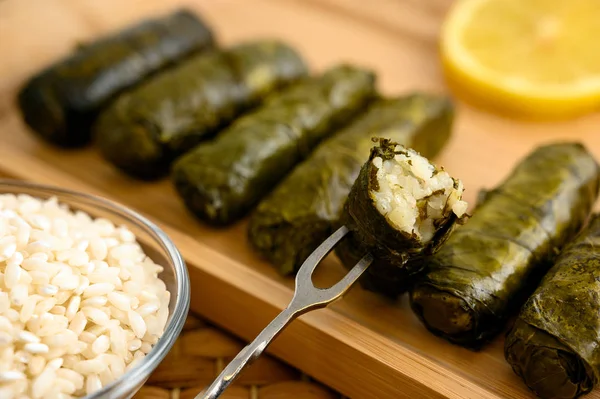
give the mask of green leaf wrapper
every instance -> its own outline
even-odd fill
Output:
[[[449,139],[454,112],[453,105],[448,99],[424,94],[415,94],[401,98],[378,100],[363,114],[350,125],[319,145],[310,157],[295,168],[271,194],[260,203],[250,220],[249,229],[249,239],[253,247],[263,256],[274,264],[282,274],[294,273],[314,249],[333,232],[339,221],[344,204],[354,182],[373,145],[372,137],[385,137],[418,151],[424,156],[434,157]]]
[[[397,153],[396,149],[397,143],[381,139],[379,144],[372,149],[368,160],[362,167],[345,203],[339,225],[345,225],[352,233],[339,243],[334,251],[344,266],[350,269],[369,251],[374,255],[374,260],[367,272],[359,281],[364,288],[394,298],[408,290],[416,274],[422,270],[423,265],[422,258],[435,252],[450,235],[457,223],[462,223],[465,218],[459,218],[451,211],[446,217],[436,222],[436,232],[430,241],[424,242],[415,234],[409,234],[394,228],[387,218],[379,212],[370,193],[379,183],[373,178],[378,172],[372,161],[377,156],[384,160],[393,159]]]
[[[430,331],[460,345],[476,349],[503,329],[506,321],[535,288],[540,279],[547,271],[559,250],[578,232],[586,220],[597,197],[600,176],[598,165],[590,153],[579,143],[558,143],[539,147],[521,162],[498,188],[486,193],[469,221],[455,231],[437,253],[425,260],[426,271],[411,291],[411,306]]]
[[[94,130],[94,135],[104,157],[126,173],[139,178],[152,179],[167,174],[172,160],[213,135],[221,128],[242,113],[257,105],[270,93],[300,79],[308,73],[307,68],[300,56],[291,48],[280,42],[266,40],[238,45],[227,50],[196,56],[179,66],[168,70],[121,96],[101,115]]]
[[[599,382],[600,373],[600,215],[594,215],[589,225],[570,243],[564,249],[533,295],[527,300],[505,341],[505,357],[513,369],[538,396],[547,399],[571,399],[590,392]]]
[[[23,86],[18,95],[18,103],[25,122],[44,139],[57,145],[67,147],[81,146],[89,142],[93,123],[101,109],[121,92],[134,86],[158,71],[178,62],[192,54],[214,48],[214,39],[211,30],[194,14],[185,9],[162,17],[146,20],[138,24],[80,47],[69,57],[49,67],[32,78]]]
[[[375,96],[375,75],[370,71],[343,65],[327,71],[323,76],[307,79],[271,96],[261,107],[237,120],[214,140],[201,144],[177,160],[173,166],[172,178],[179,193],[190,210],[203,220],[213,224],[222,225],[236,221],[244,215],[286,175],[298,162],[307,157],[315,146],[325,137],[334,131],[365,107]]]

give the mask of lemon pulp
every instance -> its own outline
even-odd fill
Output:
[[[600,103],[600,22],[600,0],[463,0],[456,3],[446,20],[442,32],[441,52],[446,74],[452,86],[483,105],[488,105],[509,113],[535,117],[553,117],[568,116],[587,112],[598,107]]]

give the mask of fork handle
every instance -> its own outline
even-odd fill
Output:
[[[265,328],[252,342],[239,352],[237,356],[226,366],[214,382],[205,390],[196,396],[195,399],[217,399],[224,391],[239,375],[245,366],[252,364],[258,358],[271,342],[293,319],[299,315],[298,311],[289,306],[274,319]]]

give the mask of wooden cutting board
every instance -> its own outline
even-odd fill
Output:
[[[417,89],[446,92],[437,58],[438,28],[451,2],[442,0],[194,0],[4,0],[0,2],[0,171],[8,176],[72,188],[109,197],[145,213],[167,230],[188,262],[192,283],[192,309],[249,341],[290,301],[294,281],[277,276],[272,267],[258,259],[246,243],[244,222],[227,229],[216,230],[205,227],[186,212],[168,181],[145,183],[126,178],[100,159],[93,149],[66,152],[49,147],[30,134],[17,117],[13,104],[15,90],[29,75],[68,52],[76,44],[146,16],[186,4],[201,13],[216,30],[222,45],[260,37],[279,37],[297,47],[317,71],[343,60],[371,67],[378,71],[380,89],[387,94],[400,94]],[[505,361],[502,354],[503,338],[499,338],[478,354],[449,344],[429,334],[415,318],[404,300],[393,304],[356,286],[346,297],[329,308],[308,314],[293,323],[270,347],[270,352],[352,398],[533,398]],[[459,103],[458,118],[452,140],[437,161],[463,180],[472,203],[479,188],[495,186],[518,160],[538,144],[561,139],[582,141],[600,158],[599,114],[572,121],[548,124],[536,124],[507,120]],[[320,286],[337,280],[344,272],[334,258],[326,259],[315,278]],[[600,398],[599,392],[587,397]]]

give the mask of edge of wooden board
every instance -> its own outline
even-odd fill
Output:
[[[407,398],[498,399],[498,395],[479,386],[467,378],[381,335],[330,309],[322,309],[307,314],[292,322],[267,350],[271,353],[345,395],[354,398]],[[187,262],[192,286],[191,309],[246,340],[252,340],[287,304],[293,294],[290,289],[231,259],[164,223],[157,223],[173,240]],[[110,199],[110,194],[96,189],[78,179],[54,169],[49,165],[17,149],[0,147],[0,171],[13,178],[52,185],[97,195]]]

